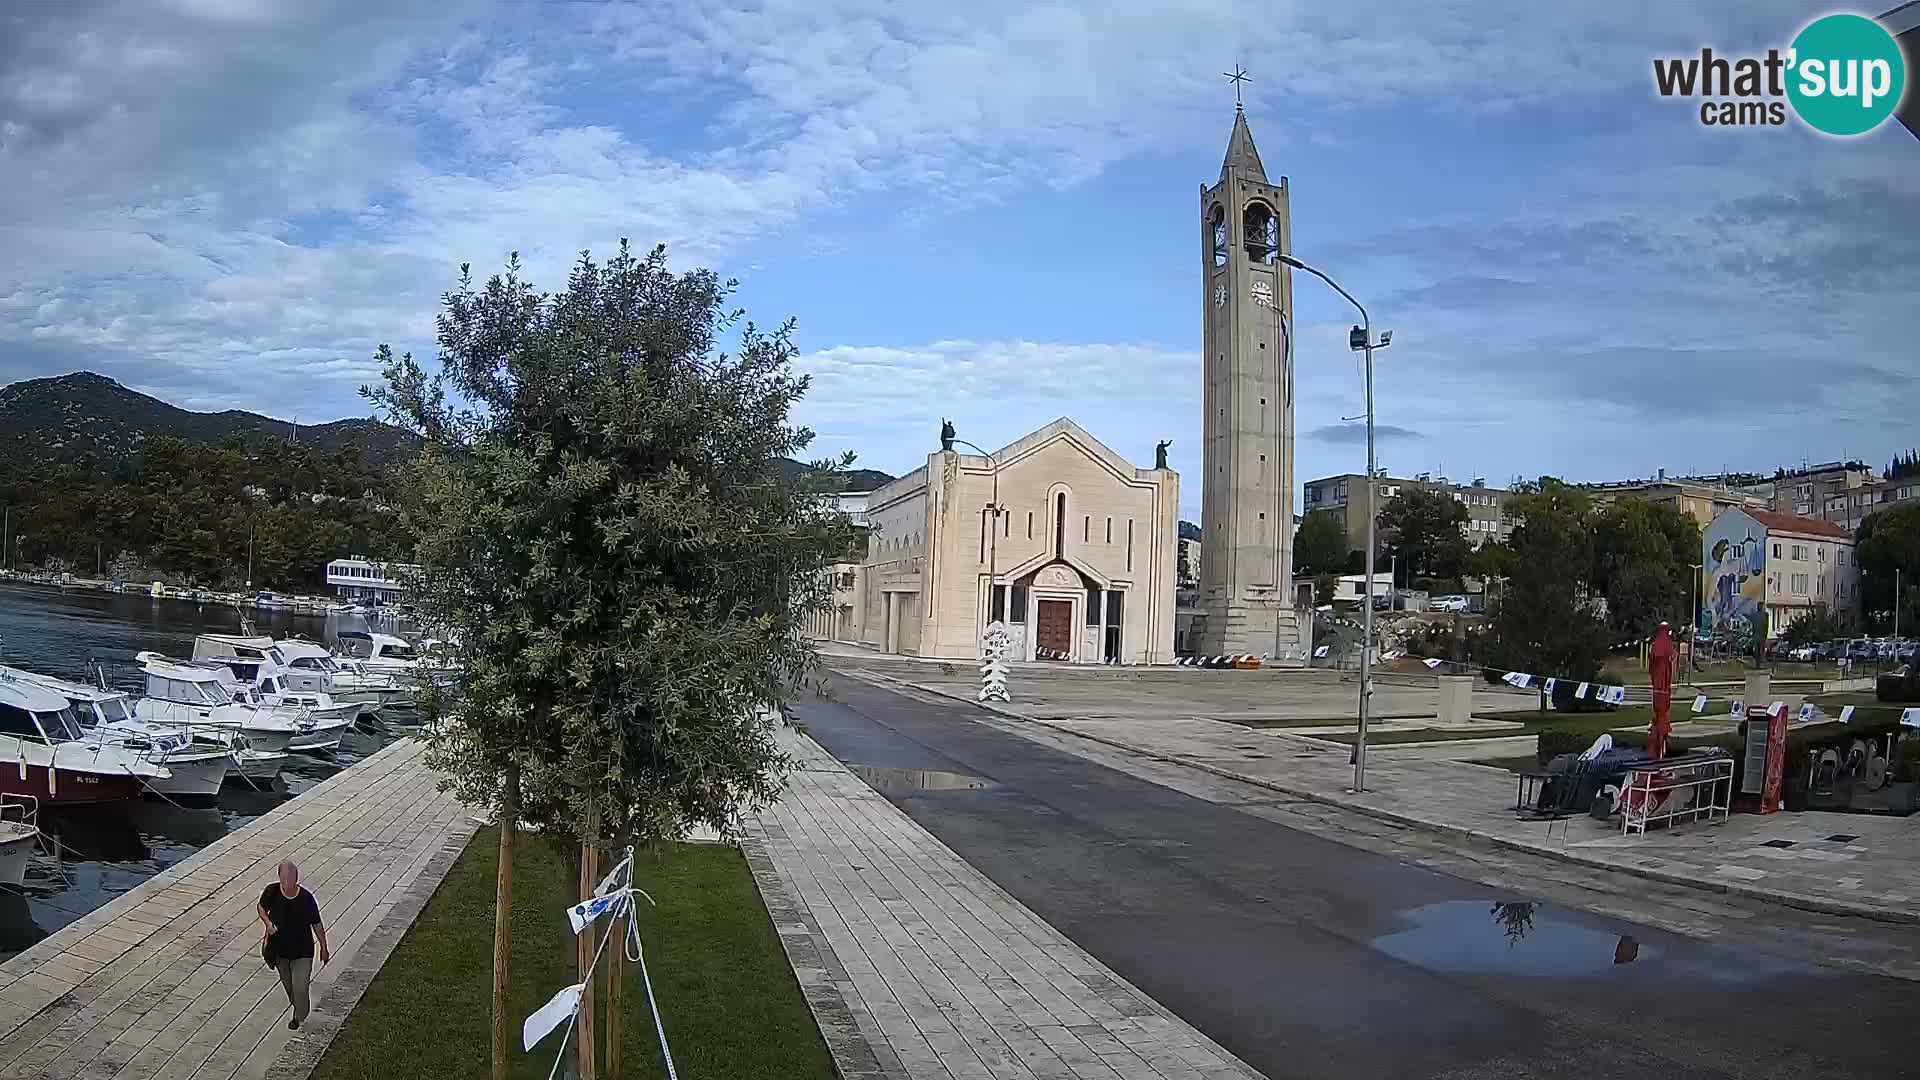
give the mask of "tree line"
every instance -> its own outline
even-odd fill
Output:
[[[1400,583],[1436,593],[1462,593],[1467,577],[1492,582],[1487,628],[1475,645],[1476,659],[1490,665],[1592,679],[1612,646],[1642,639],[1662,620],[1680,628],[1693,623],[1695,570],[1701,546],[1699,526],[1676,507],[1625,499],[1598,506],[1587,490],[1550,477],[1518,482],[1503,502],[1503,513],[1515,522],[1505,542],[1489,539],[1476,548],[1463,530],[1471,516],[1466,506],[1445,492],[1411,488],[1386,501],[1380,512],[1380,534],[1384,543],[1375,572],[1393,570]],[[1333,575],[1363,571],[1365,554],[1353,549],[1339,514],[1321,509],[1304,518],[1295,544],[1295,573],[1316,578],[1316,600],[1331,594]]]
[[[215,446],[156,436],[127,459],[105,463],[90,455],[72,462],[23,467],[0,466],[0,504],[7,514],[5,565],[140,582],[157,581],[218,589],[261,588],[314,593],[324,592],[324,565],[351,552],[380,557],[403,554],[407,545],[390,501],[392,485],[385,471],[366,460],[357,447],[326,452],[286,443],[249,444],[236,438]]]

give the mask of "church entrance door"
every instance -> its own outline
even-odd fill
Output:
[[[1037,604],[1037,614],[1036,657],[1044,659],[1066,659],[1071,655],[1072,639],[1072,604],[1066,601],[1050,600],[1040,600]]]

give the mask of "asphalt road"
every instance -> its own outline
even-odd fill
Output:
[[[1738,934],[1710,943],[1545,904],[1343,845],[1148,782],[976,721],[979,713],[959,703],[937,704],[842,678],[831,700],[803,699],[793,712],[811,735],[957,853],[1101,961],[1271,1078],[1815,1077],[1920,1077],[1920,984],[1808,964],[1740,944]]]

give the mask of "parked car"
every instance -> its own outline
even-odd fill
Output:
[[[1445,595],[1431,598],[1428,603],[1428,610],[1437,612],[1460,613],[1466,613],[1469,609],[1469,601],[1465,595]]]

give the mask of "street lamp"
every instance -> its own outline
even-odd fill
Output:
[[[1349,339],[1351,349],[1365,354],[1365,375],[1367,466],[1367,525],[1363,615],[1363,643],[1357,737],[1353,753],[1353,787],[1355,791],[1364,791],[1366,742],[1370,710],[1371,684],[1371,664],[1374,638],[1373,623],[1374,586],[1377,516],[1377,467],[1375,453],[1375,417],[1373,383],[1373,351],[1391,345],[1392,331],[1382,331],[1376,339],[1372,331],[1369,317],[1363,305],[1325,273],[1289,255],[1281,254],[1277,258],[1286,265],[1319,278],[1356,308],[1362,320],[1361,324],[1352,328]],[[1290,309],[1286,318],[1293,318]]]
[[[992,512],[989,528],[989,588],[985,620],[980,629],[980,638],[984,641],[986,629],[993,621],[993,608],[999,586],[997,582],[997,541],[1003,509],[999,504],[997,490],[997,462],[992,454],[967,440],[955,438],[955,442],[975,450],[988,461],[992,486],[991,502],[989,508]]]

